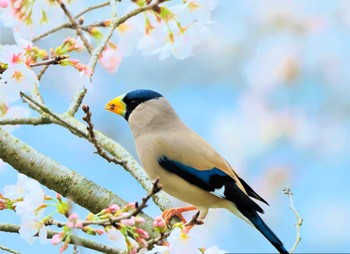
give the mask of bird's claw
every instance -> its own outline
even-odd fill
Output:
[[[163,211],[162,216],[162,217],[164,221],[166,226],[168,226],[170,225],[170,221],[172,217],[176,216],[180,218],[183,223],[186,224],[187,221],[186,220],[181,213],[189,211],[196,210],[197,208],[193,206],[189,206],[187,207],[174,208]]]
[[[183,217],[182,212],[180,208],[174,208],[172,209],[166,210],[162,213],[162,217],[164,221],[166,226],[170,225],[170,221],[172,217],[176,216],[180,218],[183,223],[186,223],[186,219]]]

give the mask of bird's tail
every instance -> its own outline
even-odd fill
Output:
[[[252,211],[251,209],[250,211],[244,210],[246,211],[241,211],[244,216],[249,219],[250,222],[254,225],[256,229],[258,229],[273,246],[282,254],[289,254],[289,252],[284,248],[283,244],[279,239],[273,232],[265,223],[257,213],[256,211]]]

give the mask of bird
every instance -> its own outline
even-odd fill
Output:
[[[162,215],[167,223],[172,216],[178,216],[184,223],[186,220],[181,213],[194,210],[199,210],[199,220],[204,220],[210,208],[225,208],[258,230],[276,249],[279,253],[288,254],[281,241],[265,223],[258,213],[264,213],[263,209],[251,198],[270,205],[247,184],[221,155],[206,141],[182,121],[166,98],[158,92],[147,89],[138,89],[119,96],[111,100],[105,105],[105,109],[121,116],[128,122],[135,141],[136,151],[143,167],[151,179],[158,178],[163,187],[163,191],[191,205],[189,206],[165,210]]]

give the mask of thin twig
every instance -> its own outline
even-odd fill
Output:
[[[114,247],[112,247],[102,244],[96,242],[88,239],[72,235],[71,238],[70,244],[75,244],[90,249],[95,250],[99,252],[105,253],[118,254],[124,253],[123,251],[118,249]],[[0,231],[4,232],[15,233],[19,233],[20,226],[15,224],[8,224],[0,223]],[[53,235],[60,233],[49,229],[47,229],[47,238],[50,239],[54,236]],[[39,235],[35,235],[36,237]]]
[[[64,28],[70,28],[71,26],[72,25],[68,22],[65,23],[60,25],[38,36],[33,38],[32,41],[35,42],[47,36],[60,30]],[[110,3],[106,2],[101,4],[91,6],[81,12],[74,17],[76,19],[77,19],[86,13],[87,13],[93,10],[104,7],[110,5],[108,4]]]
[[[93,48],[92,46],[85,37],[82,32],[82,30],[80,26],[65,5],[62,0],[56,0],[65,14],[68,18],[70,22],[75,29],[78,36],[82,41],[84,45],[89,53],[90,54],[92,54],[93,50]]]
[[[58,55],[60,56],[55,56],[52,58],[38,62],[34,63],[29,66],[34,67],[45,65],[45,66],[53,64],[53,65],[60,64],[60,61],[64,59],[69,58],[69,56],[67,55]]]
[[[87,90],[84,86],[81,91],[81,92],[75,94],[72,100],[72,102],[67,112],[68,115],[74,117],[74,115],[78,110],[82,102],[84,97],[87,92]]]
[[[121,165],[124,167],[126,163],[126,161],[117,159],[116,157],[108,155],[105,150],[101,147],[96,139],[95,135],[94,130],[93,131],[94,126],[91,121],[91,116],[92,114],[89,109],[89,106],[85,105],[83,105],[82,108],[84,112],[86,115],[82,118],[88,125],[87,129],[89,133],[89,136],[91,141],[94,145],[97,151],[97,155],[98,154],[109,162],[113,162],[116,164]]]
[[[152,188],[149,192],[146,197],[142,198],[142,201],[140,205],[136,202],[135,207],[136,205],[136,209],[131,215],[131,216],[135,216],[139,214],[143,209],[147,207],[147,203],[149,199],[155,195],[157,193],[161,191],[162,187],[163,186],[159,184],[159,178],[157,178],[153,181],[153,186]]]
[[[4,246],[0,245],[0,250],[1,250],[14,254],[20,254],[20,253],[9,248]]]
[[[171,234],[171,230],[169,230],[163,233],[159,233],[161,234],[157,237],[152,239],[147,242],[148,243],[148,247],[152,247],[154,245],[161,245],[159,246],[163,245],[165,239]],[[137,250],[139,251],[141,248],[141,247]]]
[[[135,204],[135,209],[133,212],[126,215],[116,216],[111,215],[109,218],[105,219],[90,221],[91,220],[86,220],[81,222],[83,227],[91,225],[110,226],[120,222],[123,220],[129,219],[132,217],[136,216],[141,213],[143,209],[147,207],[147,203],[151,197],[160,191],[162,187],[159,183],[159,179],[156,179],[153,183],[153,187],[151,191],[143,198],[141,203],[139,206],[137,202]],[[45,226],[54,225],[60,228],[66,226],[67,224],[66,222],[62,222],[51,218],[51,219],[45,221]]]
[[[285,187],[283,190],[284,194],[286,194],[289,198],[289,208],[292,210],[296,217],[296,240],[292,248],[289,252],[291,253],[289,254],[293,254],[295,251],[302,238],[301,239],[300,230],[301,225],[302,227],[303,220],[300,215],[296,209],[294,205],[293,198],[293,194],[290,189],[290,187]]]
[[[62,29],[65,28],[69,27],[70,25],[70,23],[66,22],[68,23],[65,23],[53,28],[42,34],[33,38],[32,41],[33,43],[36,42],[41,39]]]
[[[109,5],[109,2],[108,1],[100,4],[99,4],[91,6],[81,12],[75,16],[75,20],[76,19],[80,17],[86,13],[96,9],[98,9]],[[119,1],[120,3],[120,0]]]
[[[35,106],[35,107],[39,108],[41,112],[43,112],[47,114],[60,123],[64,126],[66,127],[74,133],[76,133],[76,134],[86,138],[87,136],[87,134],[81,131],[70,124],[63,120],[62,121],[62,117],[57,114],[53,112],[48,108],[44,105],[36,101],[29,96],[25,94],[22,92],[20,92],[20,95],[25,102],[29,102]]]
[[[48,69],[49,65],[47,65],[42,68],[37,76],[38,80],[40,80],[43,75],[46,71]]]
[[[44,101],[39,89],[39,83],[37,82],[35,82],[34,85],[32,92],[32,96],[33,95],[38,99],[40,103],[44,104]],[[46,71],[48,69],[49,65],[45,65],[40,71],[37,76],[38,81],[42,80],[41,79],[41,78]]]
[[[194,214],[190,221],[185,224],[186,228],[187,226],[190,227],[197,225],[202,225],[204,222],[203,221],[198,219],[199,215],[200,215],[200,211],[197,211],[196,214]]]

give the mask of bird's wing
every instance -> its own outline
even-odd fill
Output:
[[[246,195],[238,186],[233,178],[221,170],[217,168],[213,168],[206,170],[200,170],[195,168],[170,159],[163,155],[158,161],[159,165],[164,169],[172,173],[177,175],[188,182],[220,198],[228,200],[232,202],[242,209],[247,209],[257,211],[263,214],[263,209],[259,206]]]
[[[248,197],[249,193],[255,193],[245,182],[241,182],[238,176],[231,167],[215,149],[197,134],[190,129],[184,128],[180,128],[172,132],[165,132],[158,136],[158,145],[159,155],[158,162],[160,166],[169,172],[173,173],[184,179],[188,182],[201,188],[220,198],[228,200],[242,207],[251,208],[256,211],[263,213],[263,209]]]

